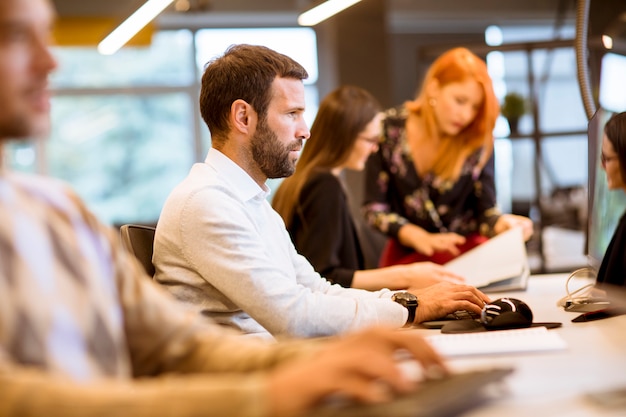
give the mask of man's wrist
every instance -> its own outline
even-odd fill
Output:
[[[416,310],[419,304],[418,298],[415,295],[408,292],[397,292],[392,295],[391,299],[406,308],[408,312],[408,318],[405,327],[412,325],[415,319],[416,315]]]

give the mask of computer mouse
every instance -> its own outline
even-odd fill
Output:
[[[481,313],[481,321],[484,327],[489,330],[497,330],[523,328],[530,327],[533,321],[533,314],[529,306],[524,302],[518,299],[505,297],[497,299],[490,303],[485,305]]]

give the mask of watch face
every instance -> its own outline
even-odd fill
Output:
[[[406,292],[402,292],[394,294],[394,299],[399,301],[412,302],[416,302],[418,298],[414,295],[410,293]]]
[[[418,300],[416,296],[410,293],[406,292],[399,292],[401,293],[396,293],[392,296],[392,300],[396,302],[404,307],[408,310],[408,316],[407,321],[404,327],[411,326],[415,318],[415,313],[418,306]]]

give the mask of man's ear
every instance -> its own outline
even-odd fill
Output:
[[[248,103],[244,100],[238,99],[233,102],[231,106],[231,114],[230,114],[233,127],[235,130],[245,134],[249,133],[252,128],[254,119],[256,118],[256,113]]]

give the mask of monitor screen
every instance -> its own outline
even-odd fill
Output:
[[[589,155],[588,166],[588,217],[586,239],[586,253],[590,267],[598,270],[605,252],[612,237],[621,216],[626,208],[626,194],[617,190],[610,191],[607,185],[606,176],[601,164],[600,159],[604,126],[612,114],[610,111],[600,108],[591,119],[588,126],[588,151]]]

